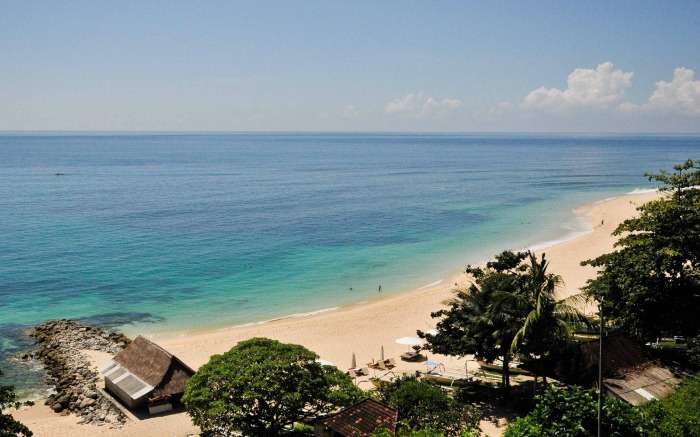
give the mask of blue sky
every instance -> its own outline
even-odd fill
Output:
[[[554,2],[310,1],[198,2],[0,1],[0,130],[329,130],[358,131],[700,131],[700,1],[646,2]]]

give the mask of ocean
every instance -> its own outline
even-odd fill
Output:
[[[375,297],[381,284],[383,294],[397,293],[436,283],[470,262],[476,263],[503,249],[520,249],[568,238],[588,229],[589,224],[573,213],[574,208],[594,200],[653,187],[643,174],[700,155],[700,136],[504,134],[309,134],[305,133],[167,134],[55,134],[0,134],[0,366],[8,379],[27,391],[40,385],[36,372],[4,360],[30,344],[22,334],[27,327],[51,318],[81,318],[90,322],[120,328],[129,333],[195,329],[248,323],[290,315],[324,310]]]

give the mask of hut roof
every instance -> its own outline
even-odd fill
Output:
[[[344,436],[368,436],[377,429],[381,428],[385,428],[391,432],[395,432],[396,424],[398,418],[398,414],[397,410],[382,403],[368,398],[321,420],[321,424]]]
[[[620,376],[624,374],[626,370],[636,368],[649,361],[640,343],[630,338],[619,332],[613,332],[604,337],[603,366],[605,376]],[[598,363],[599,340],[595,339],[581,344],[580,349],[582,353],[585,367],[592,369],[597,369]]]
[[[604,379],[603,386],[616,396],[635,406],[640,405],[654,399],[662,399],[672,393],[681,380],[670,370],[655,363],[649,363],[634,369],[628,369],[622,377]]]
[[[190,367],[161,347],[139,335],[123,350],[113,358],[113,364],[106,369],[105,376],[110,378],[114,382],[118,383],[120,387],[135,398],[153,391],[149,398],[156,398],[183,392],[187,379],[195,373]],[[126,385],[130,387],[121,387]]]

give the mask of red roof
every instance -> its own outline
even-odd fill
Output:
[[[398,417],[398,411],[393,408],[382,403],[368,398],[356,404],[346,408],[320,421],[325,427],[329,428],[339,434],[350,437],[363,437],[368,436],[377,429],[385,428],[393,433],[395,430]]]

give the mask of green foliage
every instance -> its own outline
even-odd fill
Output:
[[[12,408],[18,408],[23,405],[30,404],[32,403],[28,403],[18,402],[13,386],[0,386],[0,437],[31,437],[33,434],[26,426],[16,420],[9,413],[5,413],[6,410]],[[0,376],[3,374],[0,371]]]
[[[413,430],[410,432],[423,432],[427,436],[435,435],[429,433],[437,433],[448,436],[457,436],[466,431],[470,431],[476,428],[480,415],[480,411],[477,407],[463,405],[448,396],[440,387],[420,381],[412,377],[398,379],[388,384],[384,385],[379,389],[381,399],[398,410],[401,423],[399,429]],[[416,436],[424,434],[415,434]]]
[[[700,375],[695,375],[684,380],[677,390],[664,400],[650,402],[641,408],[647,420],[647,427],[651,430],[650,435],[674,437],[700,437]]]
[[[590,390],[584,390],[575,386],[560,388],[550,385],[543,394],[536,397],[537,404],[531,413],[524,417],[515,420],[506,430],[505,437],[528,437],[551,436],[582,437],[595,436],[597,432],[597,392]],[[606,436],[642,436],[649,435],[645,429],[645,419],[639,410],[619,400],[611,398],[605,398],[603,409],[603,422],[602,433]]]
[[[427,339],[427,348],[437,353],[462,356],[468,354],[490,361],[500,357],[503,361],[503,384],[506,389],[509,385],[508,364],[514,351],[529,356],[538,356],[541,363],[546,362],[552,353],[564,347],[571,334],[570,325],[587,321],[570,303],[576,297],[565,300],[555,300],[555,292],[561,281],[561,277],[547,272],[548,263],[543,254],[540,260],[530,252],[515,253],[506,251],[498,255],[484,268],[467,267],[467,272],[473,276],[474,282],[465,290],[457,290],[457,296],[450,304],[449,308],[433,313],[432,317],[439,318],[436,336],[418,331],[418,335]]]
[[[590,296],[598,300],[604,298],[604,314],[627,331],[645,340],[651,340],[666,334],[680,334],[690,337],[700,334],[700,318],[696,317],[700,309],[700,188],[700,168],[696,162],[690,160],[674,167],[674,172],[647,175],[650,180],[657,181],[668,195],[661,199],[650,202],[638,208],[639,216],[625,221],[612,234],[619,237],[615,251],[582,263],[600,268],[598,276],[588,282],[584,290]]]
[[[405,426],[403,426],[394,434],[385,429],[378,430],[371,434],[372,437],[444,437],[444,434],[431,428],[412,428]],[[458,436],[460,437],[477,437],[477,434],[473,431],[465,431]]]
[[[254,338],[240,343],[224,354],[214,356],[188,381],[183,399],[184,404],[194,423],[199,426],[206,435],[214,436],[249,435],[267,436],[280,435],[288,432],[295,422],[305,422],[360,400],[363,396],[360,390],[354,386],[351,379],[334,367],[320,365],[314,361],[319,356],[301,346],[281,343],[267,338]]]

